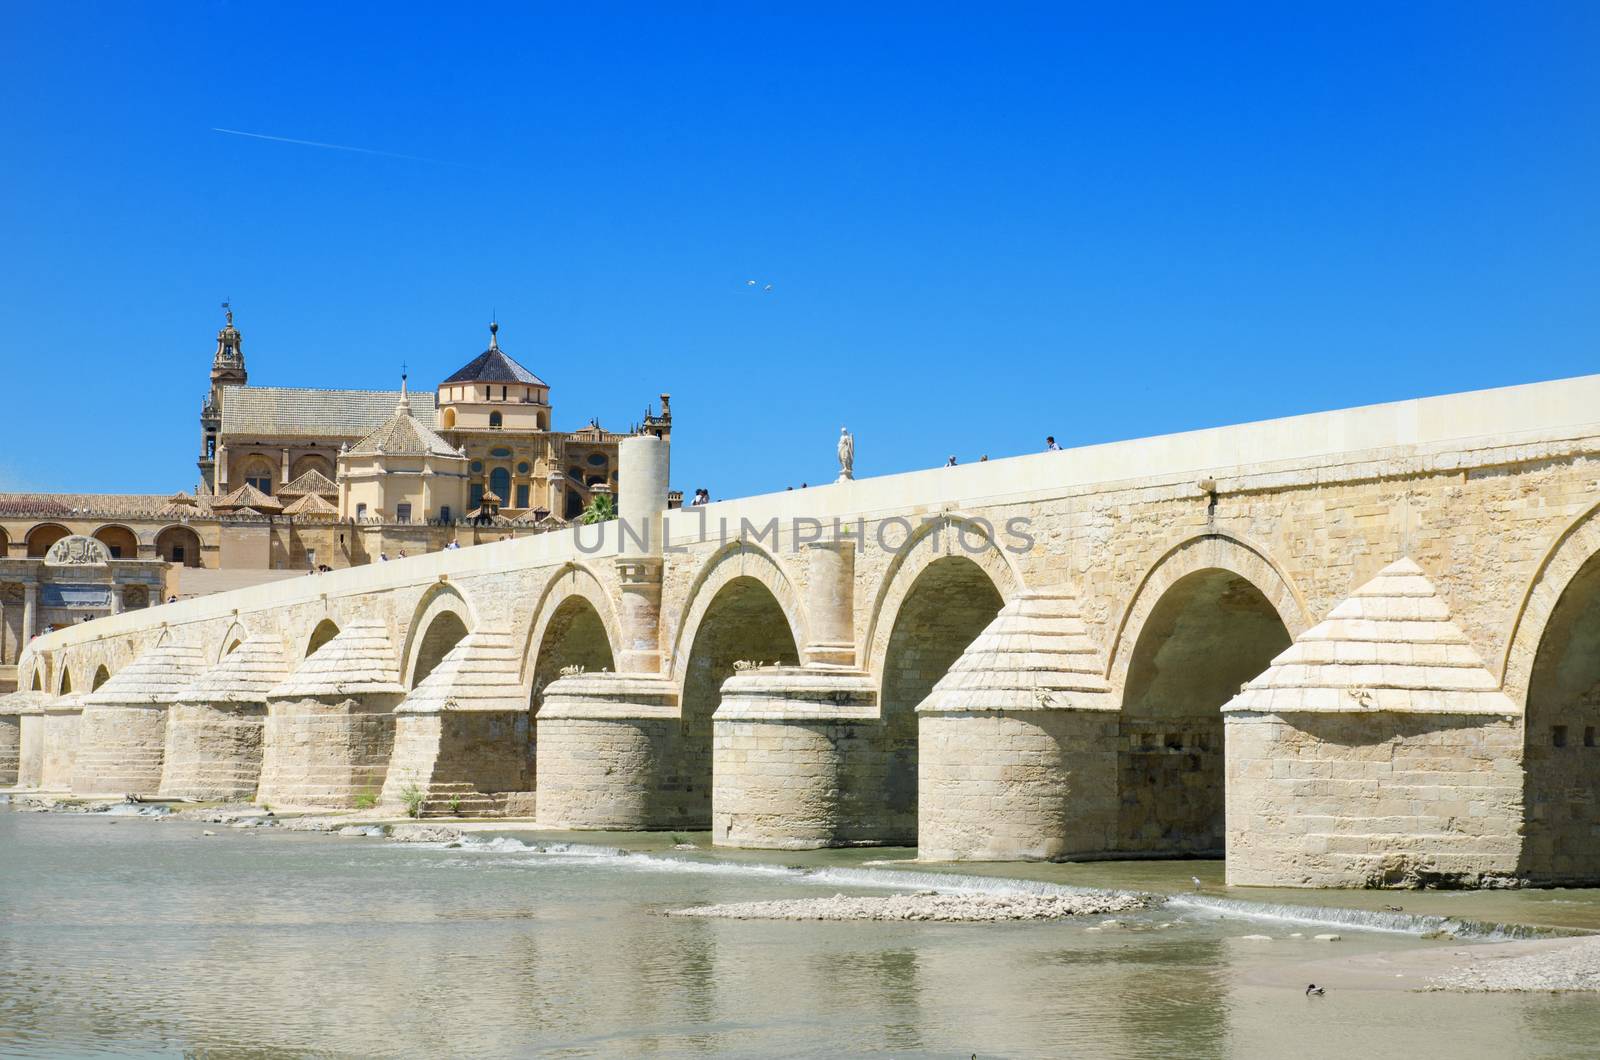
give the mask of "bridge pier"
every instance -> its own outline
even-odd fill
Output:
[[[70,792],[78,753],[83,706],[78,695],[67,695],[53,698],[44,708],[40,770],[38,788],[49,791]]]
[[[53,697],[38,691],[15,692],[0,701],[0,712],[14,718],[16,725],[15,771],[11,784],[19,789],[39,787],[43,763],[45,707]]]
[[[176,698],[168,713],[163,771],[159,792],[162,797],[200,799],[254,799],[261,772],[267,693],[288,674],[280,642],[275,637],[250,636]]]
[[[874,678],[856,668],[853,616],[855,541],[838,539],[809,542],[806,548],[809,639],[800,651],[803,666],[773,666],[741,670],[723,682],[712,722],[712,841],[719,846],[774,849],[803,849],[881,843],[892,839],[895,826],[885,811],[891,752],[887,747]]]
[[[73,795],[130,794],[145,796],[157,794],[161,783],[168,709],[175,698],[185,690],[203,665],[198,647],[170,642],[149,648],[100,687],[82,696],[83,707],[71,784]]]
[[[1064,593],[1025,592],[1006,604],[919,706],[919,858],[925,860],[1042,860],[1103,853],[1114,846],[1118,811],[1117,780],[1118,715],[1075,597]]]
[[[512,813],[524,815],[532,812],[532,770],[528,706],[518,674],[518,656],[508,632],[481,630],[467,633],[395,709],[395,741],[379,803],[394,809],[415,802],[418,816],[461,814],[479,816]]]
[[[378,622],[352,623],[298,666],[288,678],[268,693],[261,778],[256,797],[257,803],[308,808],[352,808],[366,796],[376,801],[384,781],[394,741],[394,709],[405,696],[393,663],[394,653],[386,628]]]
[[[0,698],[0,787],[14,787],[18,782],[22,720],[20,704],[13,707]]]
[[[584,830],[644,830],[690,827],[680,761],[682,727],[676,686],[657,675],[600,673],[567,675],[548,685],[537,720],[537,810],[539,823],[548,827]]]
[[[883,842],[891,827],[882,812],[888,781],[888,755],[883,748],[875,682],[866,673],[800,667],[775,667],[742,671],[723,683],[720,704],[714,716],[712,814],[713,842],[720,846],[778,849],[806,849]]]
[[[1522,847],[1522,713],[1503,692],[1422,571],[1405,558],[1382,570],[1298,639],[1224,708],[1227,764],[1227,878],[1230,885],[1335,887],[1482,886],[1517,878]]]

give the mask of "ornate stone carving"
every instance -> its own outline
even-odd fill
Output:
[[[81,535],[69,535],[56,542],[47,552],[44,563],[49,566],[101,566],[108,565],[111,558],[109,550],[105,544],[92,537]]]

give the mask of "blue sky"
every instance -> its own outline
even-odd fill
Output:
[[[1583,374],[1600,368],[1600,4],[982,5],[981,15],[933,5],[811,7],[805,17],[754,3],[660,7],[473,5],[463,15],[397,5],[9,5],[0,54],[0,363],[8,441],[0,451],[0,489],[169,491],[194,484],[198,413],[223,298],[233,299],[254,383],[390,388],[404,361],[425,388],[482,350],[493,311],[507,350],[552,383],[557,427],[626,426],[664,389],[674,394],[674,486],[730,496],[831,479],[839,425],[855,431],[860,475],[1035,451],[1047,433],[1073,445],[1428,394]],[[217,127],[387,153],[318,148],[214,132]]]

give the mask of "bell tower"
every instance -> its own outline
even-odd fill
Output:
[[[227,386],[247,384],[247,372],[243,355],[241,334],[234,326],[231,302],[223,302],[226,324],[217,334],[217,345],[210,374],[210,388],[204,400],[201,413],[202,445],[197,464],[201,475],[200,488],[203,493],[214,494],[218,488],[215,474],[222,416],[222,389]]]

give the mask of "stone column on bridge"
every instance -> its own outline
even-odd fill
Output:
[[[73,795],[157,795],[161,782],[168,710],[174,698],[190,684],[203,664],[199,648],[170,641],[148,649],[97,689],[83,695],[77,751],[72,773]]]
[[[261,777],[256,796],[258,803],[297,808],[352,808],[368,797],[376,802],[385,778],[394,741],[394,709],[405,696],[395,668],[395,652],[385,624],[377,621],[355,621],[304,661],[286,679],[268,692]]]
[[[854,617],[854,540],[836,539],[809,543],[806,548],[808,637],[800,652],[804,666],[745,667],[723,683],[720,702],[713,717],[712,830],[715,845],[775,849],[804,849],[885,841],[890,827],[882,814],[890,759],[878,737],[882,728],[875,680],[855,668]]]
[[[1005,605],[918,707],[918,857],[924,860],[1039,860],[1109,851],[1114,846],[1118,809],[1117,779],[1118,713],[1075,596],[1064,592],[1026,591]]]
[[[252,799],[256,793],[261,769],[267,693],[288,675],[288,666],[278,637],[257,634],[248,638],[177,696],[169,709],[162,778],[158,793],[163,797],[207,800]]]
[[[617,571],[620,587],[618,673],[566,673],[548,686],[536,722],[537,813],[541,824],[572,829],[642,829],[691,826],[683,813],[679,764],[682,726],[677,686],[662,675],[660,616],[663,563],[663,517],[667,507],[668,444],[654,436],[633,436],[619,443],[619,503]]]
[[[807,589],[809,624],[809,640],[802,650],[802,661],[809,666],[855,667],[856,663],[854,624],[854,566],[856,541],[850,538],[836,538],[807,544]]]
[[[409,810],[414,800],[417,816],[465,814],[471,816],[506,815],[531,816],[532,771],[528,701],[519,676],[519,654],[509,633],[502,630],[475,630],[466,634],[396,708],[394,746],[379,802],[388,809]]]
[[[79,746],[83,709],[81,697],[77,695],[52,697],[44,704],[38,787],[45,791],[68,793],[72,791],[73,778]]]
[[[1407,558],[1387,566],[1298,639],[1225,706],[1227,882],[1231,885],[1342,887],[1494,886],[1519,878],[1523,841],[1522,712],[1503,692],[1421,569]]]

